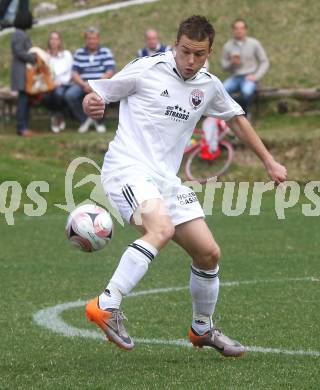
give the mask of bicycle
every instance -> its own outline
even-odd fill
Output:
[[[231,131],[225,122],[221,120],[213,118],[206,118],[202,125],[202,129],[195,128],[190,144],[185,149],[184,153],[187,157],[185,165],[185,172],[188,179],[203,184],[211,180],[215,180],[227,171],[234,157],[234,149],[231,142],[226,137]],[[204,163],[208,163],[206,169],[204,169]],[[210,171],[208,175],[208,167]]]

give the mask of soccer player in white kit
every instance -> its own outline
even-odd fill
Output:
[[[189,332],[189,338],[193,345],[200,347],[207,346],[213,347],[225,356],[241,356],[246,350],[240,343],[226,336],[214,326],[212,319],[219,292],[218,262],[220,255],[220,249],[204,219],[204,214],[195,194],[191,189],[183,185],[177,176],[184,150],[190,139],[194,128],[201,116],[211,116],[225,120],[236,133],[257,155],[264,165],[270,178],[278,184],[286,179],[286,169],[274,160],[245,117],[242,109],[227,93],[219,79],[206,71],[203,66],[211,51],[215,32],[212,25],[203,16],[192,16],[180,24],[174,51],[134,60],[111,79],[90,81],[93,92],[84,97],[83,106],[86,114],[94,119],[100,118],[104,115],[105,103],[120,101],[119,123],[117,133],[106,154],[102,170],[102,182],[105,192],[124,218],[141,232],[141,238],[130,244],[121,257],[119,264],[104,292],[89,302],[86,307],[86,315],[102,329],[109,340],[126,350],[131,350],[135,345],[123,325],[124,314],[120,310],[121,299],[137,285],[160,250],[172,239],[182,247],[191,257],[190,287],[193,309],[192,323]]]

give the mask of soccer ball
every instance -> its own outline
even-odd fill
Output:
[[[76,209],[72,211],[68,218],[66,226],[66,232],[69,242],[84,251],[89,252],[100,250],[111,240],[113,231],[113,223],[110,214],[104,209],[92,204],[86,204],[76,208]]]

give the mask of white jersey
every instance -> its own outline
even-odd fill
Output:
[[[172,51],[138,59],[130,63],[121,71],[110,79],[89,81],[90,87],[104,99],[106,103],[120,101],[119,123],[115,138],[110,144],[104,160],[101,178],[105,181],[125,170],[131,170],[149,173],[151,177],[159,180],[180,181],[176,176],[179,169],[185,148],[191,137],[194,129],[201,116],[211,116],[225,120],[228,120],[235,116],[244,114],[243,110],[227,93],[219,79],[202,69],[191,79],[184,80],[179,72]]]

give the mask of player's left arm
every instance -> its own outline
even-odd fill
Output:
[[[267,149],[260,138],[244,115],[237,115],[227,122],[228,124],[234,131],[239,138],[250,147],[263,163],[270,178],[277,184],[278,184],[286,180],[287,176],[287,172],[286,168],[275,160],[271,154]]]

